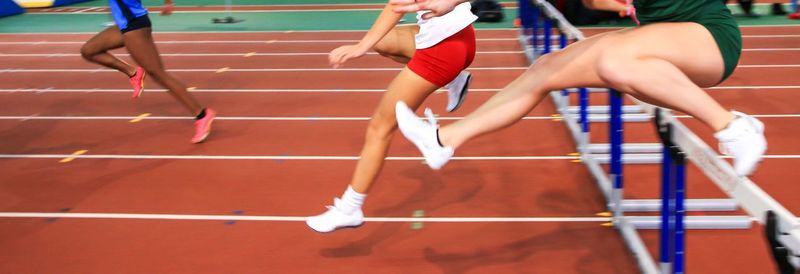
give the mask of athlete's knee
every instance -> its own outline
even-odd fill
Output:
[[[371,119],[367,128],[366,135],[365,137],[367,141],[382,141],[389,140],[392,136],[395,131],[397,126],[395,120],[383,116],[385,115],[376,114]]]
[[[559,70],[556,66],[558,57],[558,53],[551,53],[537,58],[536,62],[529,67],[520,77],[519,81],[525,81],[525,86],[530,87],[528,90],[530,95],[535,97],[541,95],[539,94],[549,92],[550,87],[561,81],[554,73]]]
[[[626,89],[631,85],[634,80],[636,58],[632,58],[631,56],[615,50],[612,50],[601,54],[596,64],[596,70],[600,79],[610,86],[620,89]]]
[[[385,56],[390,55],[394,55],[393,47],[387,41],[387,39],[381,39],[380,41],[373,46],[373,50],[381,55]]]
[[[80,49],[81,56],[86,60],[91,61],[93,61],[95,55],[99,54],[101,51],[97,49],[93,46],[87,43],[85,44],[83,44],[83,45]]]

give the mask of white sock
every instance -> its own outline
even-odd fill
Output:
[[[351,214],[356,211],[361,209],[367,194],[357,193],[349,184],[347,189],[344,193],[341,198],[342,203],[336,207],[346,214]]]

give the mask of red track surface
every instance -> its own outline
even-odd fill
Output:
[[[368,223],[362,228],[322,235],[311,232],[302,222],[213,221],[0,218],[0,272],[7,273],[429,273],[636,273],[638,268],[615,230],[595,223],[426,223],[422,229],[412,229],[408,223]],[[1,159],[0,166],[0,212],[86,212],[196,214],[303,216],[316,214],[346,187],[355,162],[351,160],[163,160],[79,159],[61,165],[57,159]],[[440,172],[431,171],[417,161],[389,161],[365,208],[367,215],[378,217],[408,217],[418,209],[430,217],[588,217],[605,210],[604,202],[583,165],[565,160],[477,160],[453,162]],[[85,148],[89,154],[357,156],[367,121],[219,121],[207,144],[188,144],[191,127],[188,120],[146,120],[136,123],[120,120],[5,120],[0,120],[0,154],[68,154]],[[218,109],[222,116],[291,117],[368,117],[381,94],[377,92],[330,91],[338,89],[383,89],[396,71],[230,72],[176,72],[177,76],[199,89],[198,99]],[[150,92],[133,102],[126,93],[100,90],[129,88],[122,77],[110,72],[8,72],[3,69],[94,68],[74,56],[46,57],[10,57],[1,54],[32,53],[77,53],[80,44],[0,45],[0,89],[39,89],[45,92],[0,92],[0,116],[136,116],[145,112],[157,116],[182,116],[184,111],[164,92]],[[176,40],[262,40],[357,39],[362,33],[295,33],[158,34],[162,53],[239,53],[243,56],[211,57],[166,56],[168,68],[326,68],[325,56],[244,56],[248,53],[303,52],[325,53],[339,43],[293,43],[167,44]],[[758,227],[746,231],[688,231],[688,271],[692,273],[769,273],[773,269]],[[721,86],[742,86],[708,91],[724,105],[755,114],[799,114],[797,88],[749,88],[745,86],[800,86],[800,68],[741,68]],[[540,118],[526,121],[497,133],[478,138],[458,152],[458,156],[563,156],[575,151],[562,123]],[[797,214],[800,207],[792,179],[800,176],[800,159],[767,159],[752,179]],[[771,154],[800,154],[795,138],[800,134],[799,117],[765,118]],[[628,198],[657,197],[657,168],[648,166],[626,167]],[[798,50],[745,52],[741,64],[796,64]],[[512,80],[522,70],[477,70],[473,89],[499,89]],[[694,168],[689,169],[689,196],[693,198],[721,198],[723,194]],[[524,67],[523,54],[479,54],[473,67]],[[0,41],[84,41],[86,34],[60,35],[0,35]],[[797,47],[800,38],[745,38],[745,48]],[[656,141],[650,124],[631,124],[626,130],[626,141]],[[479,42],[479,51],[520,51],[515,40]],[[372,55],[352,63],[351,68],[398,68],[395,64]],[[449,116],[462,116],[484,102],[493,92],[475,92],[460,111]],[[800,27],[744,28],[745,34],[794,34]],[[390,156],[418,156],[407,141],[396,138]],[[216,89],[287,89],[323,89],[315,92],[225,92]],[[478,31],[478,38],[515,38],[515,31]],[[711,145],[710,131],[688,118],[684,121]],[[446,97],[435,93],[426,103],[441,114]],[[539,117],[556,113],[547,101],[529,115]],[[643,236],[655,255],[656,239],[655,231],[646,231]],[[592,135],[598,141],[605,139],[604,124],[596,124]],[[45,89],[87,89],[83,92],[51,92]],[[592,102],[606,102],[603,95],[593,95]]]

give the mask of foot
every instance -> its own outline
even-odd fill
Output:
[[[137,67],[133,76],[131,76],[129,80],[133,88],[133,91],[132,98],[136,98],[140,97],[143,91],[144,87],[144,82],[146,74],[145,70],[141,67]]]
[[[332,232],[332,231],[343,228],[350,228],[357,227],[363,224],[363,218],[364,220],[363,212],[359,209],[350,214],[343,212],[340,208],[341,199],[335,198],[333,206],[327,206],[328,210],[323,214],[307,218],[306,223],[309,227],[315,231],[322,233]]]
[[[800,20],[800,11],[795,11],[797,12],[792,13],[787,16],[789,19]]]
[[[192,137],[191,142],[194,143],[199,143],[203,142],[207,138],[210,133],[211,127],[213,121],[216,117],[216,113],[213,109],[207,108],[205,111],[206,113],[204,117],[195,121],[196,132],[194,136]]]
[[[472,77],[470,73],[466,71],[461,71],[457,77],[451,82],[447,85],[448,93],[448,100],[447,111],[452,112],[459,108],[463,102],[466,97],[468,90],[469,85]]]
[[[787,13],[783,8],[782,4],[780,3],[775,3],[773,4],[772,5],[772,14],[775,15],[787,15]]]
[[[764,134],[764,124],[755,118],[740,112],[733,111],[735,117],[725,129],[721,130],[714,135],[719,141],[719,148],[722,153],[734,157],[734,169],[738,175],[743,176],[750,175],[760,161],[767,148],[767,143]]]
[[[428,122],[421,121],[412,110],[403,102],[399,101],[396,105],[396,116],[399,128],[405,137],[414,144],[421,152],[428,166],[435,170],[439,169],[451,159],[455,150],[451,147],[444,147],[439,144],[438,135],[438,125],[430,109],[425,109],[425,114],[428,118]]]

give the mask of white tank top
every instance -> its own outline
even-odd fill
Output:
[[[457,33],[474,22],[478,18],[471,11],[471,6],[469,2],[465,2],[455,7],[453,11],[440,17],[436,17],[426,20],[421,18],[423,11],[417,13],[418,24],[420,28],[419,33],[415,36],[416,49],[422,49],[431,47]]]

